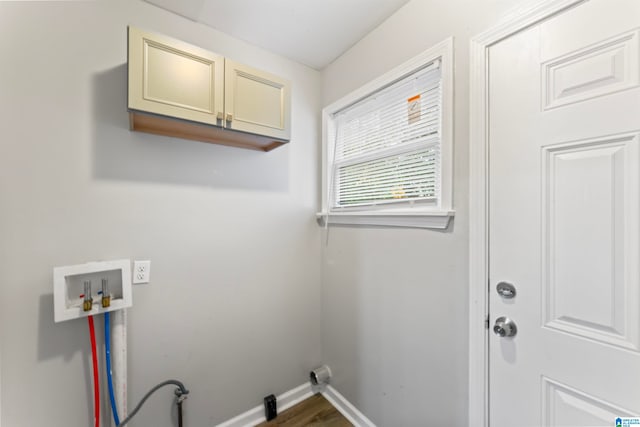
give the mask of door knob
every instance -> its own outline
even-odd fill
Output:
[[[508,318],[503,316],[496,319],[495,324],[493,330],[495,334],[501,337],[514,337],[517,333],[517,329],[516,325],[514,321]]]

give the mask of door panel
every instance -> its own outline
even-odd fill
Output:
[[[593,396],[581,392],[565,385],[543,377],[543,396],[542,401],[543,425],[551,427],[563,427],[575,425],[586,427],[613,426],[613,421],[618,417],[627,417],[633,415],[625,410]]]
[[[545,327],[629,349],[638,350],[639,334],[637,307],[633,302],[638,301],[637,286],[629,280],[637,273],[637,263],[632,262],[637,242],[632,230],[637,230],[639,214],[637,203],[631,203],[640,190],[638,182],[639,154],[638,148],[639,134],[628,134],[542,147],[542,177],[543,183],[542,206],[543,223],[542,266],[543,289],[542,310]],[[586,264],[581,260],[597,260]]]
[[[216,125],[218,114],[222,114],[223,107],[223,98],[224,58],[208,51],[162,35],[147,32],[133,27],[129,27],[128,38],[129,51],[128,102],[128,109],[158,114],[203,123]]]
[[[640,208],[640,88],[639,48],[640,1],[626,0],[590,0],[506,39],[489,48],[489,218],[490,322],[503,315],[517,323],[518,333],[514,338],[489,336],[490,425],[494,427],[535,426],[611,426],[616,416],[640,415],[640,388],[636,386],[640,375]],[[503,300],[494,289],[500,280],[516,285],[516,298]]]
[[[604,40],[586,48],[572,51],[543,63],[543,78],[542,87],[544,99],[543,104],[544,108],[548,109],[567,104],[587,100],[594,97],[605,95],[630,88],[638,84],[639,75],[638,69],[639,30],[634,30]]]
[[[286,140],[290,140],[290,83],[284,79],[227,59],[225,63],[225,127],[236,130],[258,134]]]

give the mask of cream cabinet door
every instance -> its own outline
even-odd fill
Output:
[[[129,109],[220,126],[223,112],[224,86],[224,58],[201,48],[161,35],[146,32],[129,26],[128,40],[129,80],[128,95],[128,105]]]
[[[284,140],[290,140],[290,83],[284,79],[230,60],[226,58],[225,65],[225,128],[237,130]]]

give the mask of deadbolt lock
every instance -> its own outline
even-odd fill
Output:
[[[507,299],[511,299],[515,297],[516,293],[516,289],[514,285],[508,282],[502,281],[497,284],[496,289],[497,292],[502,298]]]

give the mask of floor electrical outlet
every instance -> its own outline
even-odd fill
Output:
[[[135,284],[140,284],[149,283],[150,273],[150,263],[149,259],[144,261],[134,261],[133,276],[133,281],[131,281]]]
[[[270,395],[265,397],[264,400],[265,413],[265,417],[267,421],[270,421],[277,417],[277,410],[276,397],[272,394]]]

